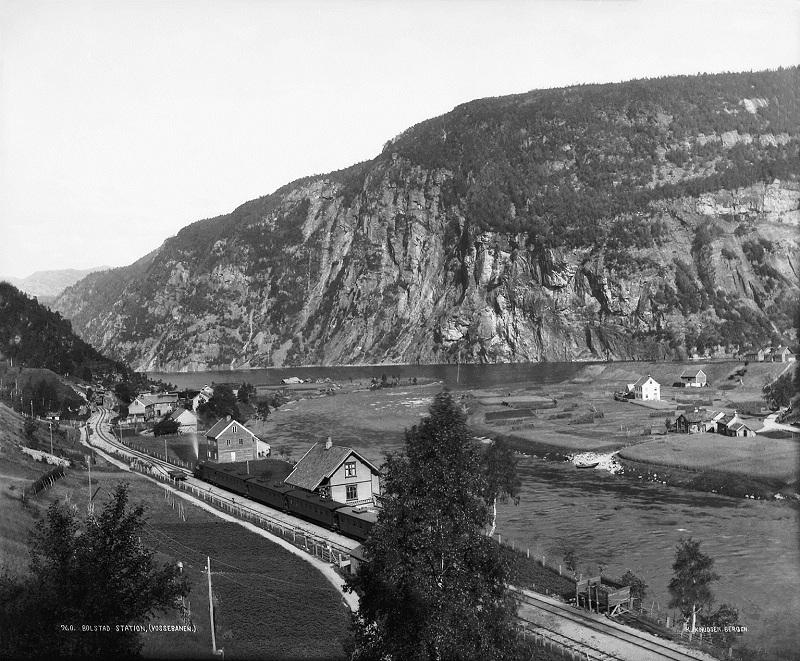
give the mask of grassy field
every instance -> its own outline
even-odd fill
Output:
[[[423,386],[401,386],[376,390],[359,390],[287,403],[273,412],[266,421],[254,421],[247,426],[257,435],[271,444],[275,456],[281,447],[289,450],[293,459],[298,460],[313,443],[331,436],[334,443],[353,447],[358,450],[369,460],[381,465],[385,451],[401,449],[404,441],[404,430],[416,424],[427,412],[433,396],[441,390],[440,384]]]
[[[738,438],[709,433],[699,434],[673,434],[626,448],[619,453],[621,457],[636,461],[653,463],[697,470],[716,470],[757,477],[777,478],[789,482],[798,478],[800,454],[800,447],[796,441],[784,439],[754,437]]]
[[[470,422],[482,434],[499,434],[511,440],[518,450],[529,453],[624,450],[624,455],[641,462],[663,463],[678,466],[687,466],[694,470],[709,469],[786,480],[797,477],[797,446],[784,439],[759,437],[743,444],[744,439],[720,439],[706,434],[703,438],[713,438],[708,444],[664,435],[666,418],[675,419],[683,410],[704,406],[714,410],[732,410],[743,401],[759,401],[763,384],[777,377],[788,365],[777,363],[745,364],[734,361],[710,363],[615,363],[586,366],[575,378],[547,389],[537,388],[538,392],[553,397],[557,404],[556,409],[536,409],[535,417],[508,424],[498,421],[486,422],[486,412],[509,411],[508,407],[481,404],[492,401],[492,391],[482,391],[472,400]],[[615,401],[612,394],[636,379],[649,373],[661,383],[661,410]],[[683,369],[701,369],[707,373],[710,387],[697,389],[673,387]],[[509,402],[523,397],[530,388],[502,392]],[[745,369],[741,382],[727,377]]]
[[[131,484],[131,502],[145,504],[148,519],[141,538],[156,551],[159,563],[181,561],[191,587],[189,601],[196,632],[161,632],[144,634],[144,655],[153,658],[211,658],[211,641],[207,598],[206,556],[212,556],[212,576],[217,614],[217,642],[229,658],[344,658],[342,644],[349,635],[349,614],[340,596],[324,577],[291,553],[237,525],[224,522],[204,510],[185,505],[186,522],[179,515],[178,500],[166,497],[163,488],[140,476],[121,472],[101,461],[92,470],[93,492],[97,487],[96,508],[101,507],[121,481]],[[81,469],[69,469],[66,477],[22,506],[20,490],[49,468],[22,455],[12,444],[10,434],[0,444],[0,564],[16,575],[26,572],[28,561],[27,539],[29,530],[44,516],[48,506],[55,501],[74,505],[79,513],[85,512],[88,499],[88,473]],[[0,421],[7,423],[6,431],[22,424],[11,411],[0,409]],[[157,622],[178,624],[177,613],[160,617]]]

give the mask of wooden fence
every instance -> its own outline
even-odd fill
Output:
[[[63,478],[65,474],[64,466],[57,466],[57,467],[40,476],[30,486],[25,488],[22,493],[23,502],[28,496],[36,495],[42,491],[47,489],[53,486],[57,480]]]
[[[131,468],[168,484],[174,488],[186,492],[220,510],[242,520],[250,522],[267,531],[283,538],[295,546],[324,561],[341,567],[349,561],[350,549],[335,542],[323,538],[301,527],[287,523],[253,508],[242,502],[236,502],[239,497],[229,496],[214,492],[209,488],[201,488],[186,482],[172,480],[158,471],[153,471],[141,462],[133,462]]]

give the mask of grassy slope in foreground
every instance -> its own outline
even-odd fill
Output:
[[[203,570],[207,554],[212,557],[212,579],[217,610],[217,645],[226,649],[226,657],[344,659],[342,644],[348,636],[349,616],[340,596],[325,579],[296,556],[235,524],[222,522],[212,514],[186,504],[186,522],[180,520],[171,500],[165,500],[163,489],[142,477],[117,471],[100,461],[92,473],[93,490],[99,488],[96,507],[101,507],[118,483],[124,481],[131,483],[131,503],[144,502],[147,510],[148,522],[143,532],[143,541],[158,552],[158,562],[182,562],[192,587],[189,599],[197,633],[163,632],[146,634],[143,654],[148,657],[210,658],[211,641],[208,614],[207,579]],[[23,507],[19,499],[20,490],[48,468],[27,459],[4,437],[0,446],[0,565],[5,564],[14,575],[26,571],[28,559],[26,540],[29,531],[54,501],[73,503],[81,514],[85,511],[88,484],[86,472],[74,468],[51,489],[32,499]],[[157,622],[177,624],[177,614],[160,617]],[[15,414],[0,405],[0,416],[4,422]]]

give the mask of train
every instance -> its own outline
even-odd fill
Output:
[[[376,510],[361,506],[353,506],[322,498],[318,495],[284,484],[283,479],[289,474],[279,466],[284,462],[275,462],[265,470],[263,465],[272,460],[262,460],[262,462],[250,462],[254,469],[253,475],[245,464],[219,464],[208,462],[199,462],[194,469],[194,477],[270,507],[290,514],[362,542],[368,537],[377,518]],[[263,464],[258,469],[256,464]]]

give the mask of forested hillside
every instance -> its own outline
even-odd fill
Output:
[[[8,283],[0,281],[0,356],[5,358],[16,367],[43,368],[61,375],[71,375],[88,380],[104,374],[126,374],[128,370],[123,364],[106,358],[95,349],[73,333],[71,324],[58,313],[52,312]]]
[[[388,142],[375,159],[331,174],[304,178],[238,208],[230,214],[190,225],[133,266],[93,275],[67,290],[55,304],[90,342],[141,369],[193,369],[291,364],[397,361],[506,361],[611,358],[670,358],[693,352],[733,353],[751,345],[796,342],[791,322],[797,310],[800,207],[800,74],[793,68],[769,72],[674,77],[617,84],[577,86],[474,101],[413,127]]]

